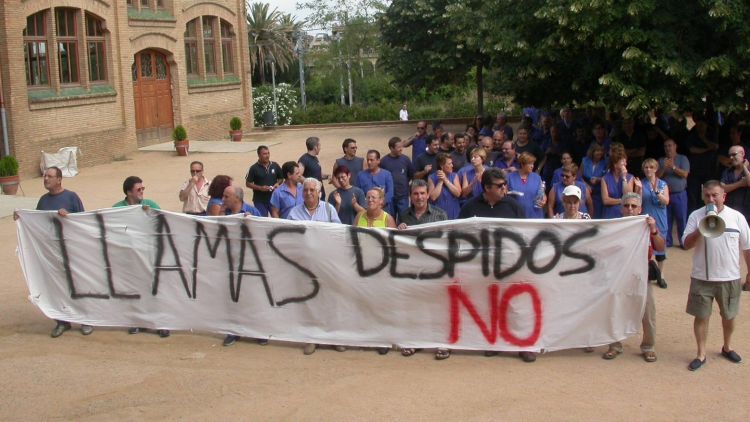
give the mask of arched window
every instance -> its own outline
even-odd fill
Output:
[[[197,18],[187,22],[186,29],[184,36],[185,40],[186,60],[186,66],[187,74],[193,76],[199,75],[198,60],[197,32],[198,18]]]
[[[187,22],[184,34],[186,67],[187,73],[192,79],[204,78],[215,75],[221,78],[235,73],[235,57],[234,53],[235,43],[235,34],[232,26],[229,22],[214,16],[201,16]]]
[[[89,78],[91,82],[107,81],[106,63],[105,36],[103,26],[103,21],[86,12],[86,32],[88,43],[89,65]]]
[[[216,20],[213,16],[203,16],[202,19],[203,41],[204,46],[205,74],[216,74],[216,61],[215,46],[216,42],[214,25]]]
[[[27,85],[31,87],[50,87],[55,88],[79,85],[86,87],[94,83],[104,83],[108,81],[107,33],[104,21],[96,16],[80,9],[65,7],[59,7],[40,11],[27,17],[27,25],[23,31],[24,55]],[[54,19],[55,33],[53,38],[50,29],[51,19]],[[49,78],[50,68],[57,68],[57,75]],[[85,65],[84,55],[88,57],[88,66]]]
[[[233,48],[234,34],[231,26],[226,20],[220,19],[221,35],[221,49],[223,70],[225,74],[230,74],[234,73],[233,56]]]
[[[47,11],[42,11],[27,17],[27,27],[23,30],[25,66],[27,85],[32,86],[45,86],[49,84],[48,75],[49,66],[48,62],[47,25]]]
[[[55,20],[57,31],[57,37],[59,77],[61,84],[70,84],[79,82],[79,68],[77,28],[77,10],[68,8],[55,8]]]

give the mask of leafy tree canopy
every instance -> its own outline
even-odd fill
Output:
[[[455,80],[461,77],[456,61],[465,65],[483,56],[489,60],[488,66],[493,78],[492,91],[513,96],[518,104],[548,107],[566,104],[602,103],[632,111],[641,111],[656,107],[693,107],[707,97],[718,106],[728,109],[743,108],[747,102],[750,58],[750,3],[739,0],[699,0],[691,2],[672,0],[635,0],[626,2],[613,0],[418,0],[414,1],[394,0],[381,21],[383,37],[390,50],[385,56],[396,80],[403,85],[430,84],[440,80]]]

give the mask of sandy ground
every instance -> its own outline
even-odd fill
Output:
[[[590,355],[577,349],[541,355],[536,363],[528,364],[510,354],[489,358],[476,353],[455,352],[449,360],[436,362],[430,352],[403,359],[398,352],[379,357],[374,351],[349,351],[342,353],[324,349],[305,357],[299,345],[272,343],[265,347],[244,341],[229,348],[221,347],[222,336],[176,332],[166,340],[152,334],[129,335],[122,329],[99,329],[86,338],[75,329],[54,340],[48,336],[54,324],[27,300],[28,292],[14,251],[17,243],[12,218],[0,218],[0,261],[5,269],[0,289],[0,420],[63,419],[67,420],[154,419],[213,420],[231,417],[243,420],[280,419],[396,420],[423,419],[639,420],[749,420],[750,371],[745,364],[733,364],[720,357],[721,329],[717,309],[710,325],[708,365],[693,374],[685,368],[695,353],[691,317],[684,313],[692,253],[670,248],[666,273],[669,289],[656,289],[658,363],[646,363],[640,358],[638,336],[625,341],[625,353],[613,361],[601,360],[602,346]],[[127,175],[140,175],[147,187],[146,194],[166,209],[179,211],[178,186],[187,178],[190,159],[203,160],[208,175],[227,173],[242,183],[247,167],[257,159],[254,153],[199,153],[183,159],[166,152],[138,152],[119,162],[83,169],[79,176],[64,181],[64,186],[79,193],[87,209],[106,207],[121,199],[121,182]],[[257,138],[280,143],[272,147],[272,159],[279,162],[297,158],[303,153],[305,136],[316,135],[323,139],[322,162],[328,172],[345,137],[357,138],[361,155],[370,147],[386,151],[386,141],[392,135],[409,136],[411,127],[370,127],[361,128],[277,131]],[[750,360],[750,334],[747,309],[750,294],[744,292],[733,347]],[[22,181],[26,196],[37,197],[44,192],[40,178]]]

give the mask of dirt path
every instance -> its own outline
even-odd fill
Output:
[[[750,409],[747,398],[750,387],[750,370],[746,364],[736,365],[718,357],[722,334],[717,310],[710,324],[708,365],[693,374],[685,368],[695,353],[691,318],[685,312],[691,253],[670,248],[666,273],[669,289],[656,289],[658,363],[647,364],[639,357],[639,337],[626,340],[625,353],[613,361],[601,360],[602,346],[593,355],[574,350],[541,355],[535,364],[526,364],[511,354],[488,358],[476,353],[456,353],[446,361],[435,362],[430,353],[421,353],[407,359],[394,352],[382,357],[373,351],[349,351],[341,353],[325,349],[304,357],[300,345],[272,343],[264,347],[244,341],[230,348],[221,347],[222,336],[202,333],[175,333],[167,340],[151,334],[129,335],[122,329],[98,329],[87,338],[72,330],[56,340],[48,337],[53,324],[26,299],[28,294],[15,253],[16,242],[14,221],[9,217],[0,220],[0,261],[5,269],[0,289],[0,420],[76,419],[172,419],[205,420],[236,418],[243,420],[280,419],[401,419],[648,420],[748,420]],[[208,176],[226,173],[244,185],[244,175],[256,154],[195,154],[187,159],[160,152],[133,153],[128,160],[82,170],[78,177],[64,181],[66,187],[79,193],[87,209],[106,207],[122,198],[121,184],[124,177],[135,174],[144,179],[146,195],[166,209],[180,211],[177,190],[188,174],[189,159],[203,160]],[[361,156],[371,147],[385,151],[389,136],[408,136],[412,129],[384,127],[274,132],[266,139],[282,142],[272,148],[272,159],[279,162],[298,158],[304,151],[304,137],[315,134],[323,140],[321,160],[328,173],[345,137],[357,139]],[[734,341],[734,348],[750,360],[750,333],[747,308],[750,294],[744,293]],[[29,197],[43,194],[41,179],[23,180],[23,188]]]

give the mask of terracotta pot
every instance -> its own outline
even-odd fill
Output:
[[[243,134],[242,130],[231,131],[230,129],[230,136],[232,141],[235,142],[241,142],[242,140]]]
[[[0,186],[2,186],[2,190],[5,195],[16,195],[19,187],[20,178],[18,175],[12,176],[0,177]]]
[[[189,147],[189,142],[188,140],[185,140],[181,141],[176,141],[174,142],[176,151],[178,156],[186,156],[188,155]]]

